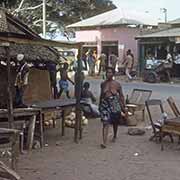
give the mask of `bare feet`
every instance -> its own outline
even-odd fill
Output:
[[[113,137],[112,140],[113,144],[114,143],[116,142],[116,138]]]
[[[104,144],[102,144],[100,145],[102,149],[105,149],[106,147],[106,145]]]

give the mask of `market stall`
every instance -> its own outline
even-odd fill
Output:
[[[49,58],[45,54],[46,60],[50,61],[54,62],[58,62],[58,58],[57,58],[56,51],[51,47],[62,47],[77,48],[79,51],[79,57],[82,57],[81,56],[81,43],[67,42],[61,42],[48,40],[40,38],[39,36],[27,27],[28,26],[23,27],[21,22],[17,19],[17,27],[23,32],[21,33],[13,33],[9,31],[7,32],[3,31],[5,30],[0,31],[0,46],[3,50],[4,54],[3,55],[4,59],[3,59],[7,72],[6,76],[7,78],[7,93],[8,101],[7,105],[8,113],[8,118],[9,126],[11,129],[14,125],[13,94],[13,83],[12,81],[14,76],[12,74],[13,65],[14,58],[11,56],[13,51],[14,46],[19,47],[26,46],[31,47],[35,50],[37,51],[42,48],[46,51],[48,51],[56,57],[56,58]],[[80,119],[80,92],[79,90],[82,83],[81,82],[80,77],[79,75],[81,70],[82,69],[78,68],[76,78],[76,86],[75,84],[76,90],[75,89],[76,95],[76,102],[75,100],[76,108],[76,117],[75,132],[75,136],[74,138],[77,143],[78,140],[79,129],[80,123],[79,124]],[[6,16],[5,20],[9,20],[9,22],[13,22],[13,26],[15,23],[14,18],[10,15],[6,13],[2,14]],[[40,61],[40,62],[44,61],[44,59],[33,59],[36,63]],[[29,52],[27,49],[23,51],[25,55]],[[33,54],[31,50],[32,57],[28,56],[32,58],[34,54]],[[5,28],[7,29],[7,24]],[[78,63],[80,60],[80,58],[79,59]]]

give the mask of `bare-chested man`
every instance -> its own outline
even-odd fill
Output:
[[[64,92],[66,92],[67,99],[68,98],[70,98],[69,91],[69,86],[68,81],[70,81],[74,86],[74,82],[69,78],[67,70],[68,70],[68,64],[66,63],[64,63],[64,65],[62,69],[60,69],[60,74],[61,78],[59,82],[60,92],[59,90],[58,97],[62,97],[61,96],[64,90]]]

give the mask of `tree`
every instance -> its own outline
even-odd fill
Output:
[[[112,2],[111,0],[46,0],[47,26],[47,33],[49,33],[53,36],[57,31],[62,32],[66,32],[66,28],[65,27],[70,24],[87,18],[107,11],[116,8],[116,7]],[[21,8],[18,8],[22,1],[22,0],[3,0],[0,4],[0,5],[4,5],[5,7],[9,9],[33,29],[39,33],[43,32],[42,31],[42,8],[39,6],[42,4],[42,0],[23,0],[24,1],[22,4]]]

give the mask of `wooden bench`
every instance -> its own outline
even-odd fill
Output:
[[[11,161],[11,165],[13,169],[16,169],[17,166],[17,162],[19,154],[19,144],[20,132],[18,130],[12,129],[0,128],[0,135],[1,139],[3,137],[8,139],[11,145],[12,156],[11,159],[12,159]]]
[[[43,135],[42,120],[41,109],[35,108],[15,108],[13,111],[13,115],[19,122],[23,122],[24,121],[28,122],[28,133],[27,142],[26,146],[28,150],[31,150],[33,145],[34,136],[35,126],[38,114],[40,118],[39,119],[40,128],[39,129],[40,136],[41,148],[43,145]],[[8,113],[7,109],[0,109],[0,123],[9,122],[7,121],[8,117]],[[17,121],[14,121],[14,125],[16,122]],[[23,120],[18,120],[21,119]]]
[[[168,97],[167,101],[174,114],[176,117],[180,116],[180,112],[173,98],[174,97],[169,96],[171,97]]]

